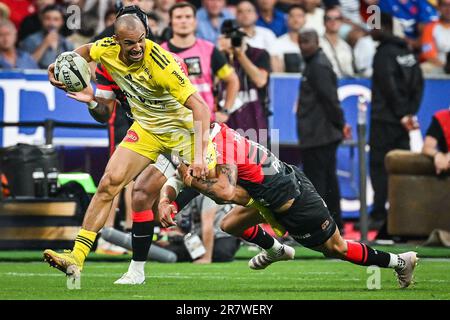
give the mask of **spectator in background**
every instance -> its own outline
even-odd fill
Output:
[[[155,3],[155,7],[153,12],[156,13],[159,18],[158,24],[158,28],[159,33],[155,35],[163,40],[167,40],[169,39],[171,35],[168,29],[169,28],[170,20],[169,10],[176,2],[176,0],[156,0]]]
[[[220,224],[224,216],[232,209],[233,205],[218,205],[211,199],[201,194],[191,201],[177,216],[177,225],[185,227],[183,229],[179,228],[175,237],[169,237],[169,243],[165,245],[161,242],[157,243],[161,246],[177,254],[177,262],[193,262],[199,264],[208,264],[214,262],[231,262],[240,246],[240,239],[234,237],[222,231],[220,227]],[[186,233],[199,236],[206,251],[204,255],[193,261],[183,239]]]
[[[35,0],[34,2],[35,8],[34,13],[29,15],[25,17],[21,23],[19,28],[18,39],[19,42],[26,38],[28,36],[38,31],[42,30],[42,25],[40,15],[43,9],[48,6],[56,4],[56,0]]]
[[[105,14],[104,21],[105,28],[112,27],[116,19],[116,11],[114,7],[110,7],[106,12]]]
[[[321,7],[321,0],[303,0],[303,4],[306,10],[306,18],[305,29],[312,29],[317,32],[320,37],[325,33],[324,20],[324,11]]]
[[[318,35],[315,30],[306,29],[300,33],[300,46],[306,65],[301,83],[297,114],[297,126],[303,166],[303,170],[327,205],[339,229],[343,231],[340,203],[340,191],[337,176],[337,162],[336,155],[338,147],[343,138],[351,138],[351,128],[345,124],[343,111],[341,108],[337,93],[337,77],[330,62],[320,48]]]
[[[353,49],[353,53],[355,73],[360,76],[370,78],[372,75],[373,71],[372,67],[373,63],[373,59],[376,51],[376,44],[368,32],[364,27],[360,26],[355,26],[349,33],[348,41],[350,45]]]
[[[361,0],[339,0],[336,5],[339,5],[341,10],[344,21],[345,22],[351,24],[359,25],[363,22],[362,18],[360,14]],[[327,7],[329,6],[331,5],[327,5]]]
[[[79,5],[83,5],[81,8],[81,22],[80,28],[73,29],[71,34],[67,36],[67,40],[73,44],[75,48],[79,47],[87,43],[89,43],[91,38],[98,34],[97,30],[101,31],[105,28],[104,19],[107,9],[106,5],[110,0],[99,2],[97,0],[93,0],[84,2],[84,4],[79,2],[79,0],[69,0],[71,4]]]
[[[22,22],[26,17],[35,13],[36,11],[35,3],[40,0],[1,0],[1,4],[4,4],[8,9],[9,14],[8,16],[9,20],[15,24],[16,29],[19,29]]]
[[[408,43],[414,51],[421,51],[421,45],[420,40],[425,24],[437,20],[438,16],[435,8],[426,0],[380,0],[378,4],[382,13],[386,13],[394,17],[399,23]]]
[[[9,7],[5,4],[4,3],[0,3],[0,19],[9,20],[11,12],[10,11]]]
[[[288,9],[287,18],[288,32],[277,39],[274,46],[272,61],[272,68],[274,72],[302,72],[303,66],[303,60],[299,45],[299,33],[305,23],[305,9],[300,5],[293,5]]]
[[[48,6],[43,9],[41,14],[43,30],[36,32],[24,39],[21,43],[21,48],[31,54],[33,58],[38,64],[40,68],[45,69],[52,63],[53,63],[58,55],[66,51],[72,51],[75,47],[60,34],[60,32],[64,25],[64,18],[63,13],[58,6]]]
[[[257,26],[256,22],[258,18],[256,8],[254,4],[251,1],[245,0],[239,3],[236,8],[236,19],[239,25],[246,34],[247,36],[246,40],[247,44],[252,47],[267,50],[271,55],[274,48],[274,44],[276,40],[276,36],[271,30],[264,27]]]
[[[226,0],[202,0],[202,6],[197,12],[197,22],[198,20],[197,35],[198,37],[216,44],[220,33],[220,29],[224,20],[231,19],[235,17],[226,8]]]
[[[242,134],[263,145],[267,146],[268,135],[260,135],[260,130],[268,129],[268,118],[269,114],[268,107],[269,98],[267,88],[269,80],[269,75],[271,71],[270,62],[270,57],[267,51],[250,46],[247,42],[247,36],[243,40],[241,46],[237,47],[232,46],[231,38],[219,37],[219,49],[225,53],[230,63],[235,69],[240,81],[240,87],[238,96],[233,107],[233,112],[229,117],[227,124],[234,129],[240,129],[247,132],[256,131],[254,135]],[[241,6],[248,2],[243,2],[238,5],[238,13]],[[237,22],[233,20],[235,28],[239,28]]]
[[[12,22],[8,20],[0,19],[0,69],[38,69],[38,66],[31,56],[26,52],[16,49],[17,35],[17,31],[15,26]]]
[[[284,34],[288,31],[287,29],[286,16],[283,12],[275,8],[275,4],[277,3],[277,0],[257,0],[256,2],[258,10],[258,19],[256,25],[270,29],[274,34],[278,37]]]
[[[153,34],[154,39],[153,40],[158,43],[161,43],[162,41],[160,36],[156,36],[162,33],[164,31],[159,30],[159,24],[160,20],[159,16],[155,13],[153,12],[149,12],[147,15],[147,17],[148,25]]]
[[[140,0],[122,0],[120,4],[122,5],[115,8],[117,12],[121,7],[125,7],[135,5],[137,6],[146,13],[142,8],[146,8],[145,6],[141,7],[143,5],[147,4],[147,3]],[[105,28],[102,32],[93,38],[90,42],[94,42],[100,39],[113,36],[115,32],[114,29],[114,25],[110,25]],[[151,28],[150,27],[148,35],[147,33],[147,39],[154,40],[154,35]]]
[[[339,78],[346,77],[354,77],[353,58],[353,54],[350,45],[339,36],[339,31],[342,25],[343,18],[339,7],[330,7],[325,10],[324,22],[325,24],[325,34],[320,39],[320,46],[330,62],[331,62],[334,71]]]
[[[381,12],[381,29],[372,29],[371,34],[374,39],[380,42],[374,58],[372,84],[371,122],[369,135],[370,153],[370,173],[374,194],[374,203],[369,226],[375,229],[383,225],[387,217],[386,205],[388,190],[386,169],[384,164],[385,154],[394,149],[410,149],[409,131],[418,128],[415,116],[419,109],[424,87],[423,76],[418,61],[405,40],[393,35],[393,18],[389,15]]]
[[[432,119],[432,121],[427,131],[423,147],[422,153],[433,158],[436,171],[438,175],[444,172],[448,172],[450,169],[450,108],[445,110],[441,110],[435,113]]]
[[[234,70],[228,63],[223,53],[218,50],[212,42],[195,37],[195,31],[197,26],[196,15],[196,8],[188,2],[179,2],[170,9],[170,19],[173,36],[169,41],[162,43],[163,48],[178,55],[186,64],[189,78],[210,108],[211,117],[211,121],[225,122],[228,118],[225,113],[216,119],[215,112],[217,111],[214,94],[214,84],[215,80],[223,81],[225,85],[226,94],[223,107],[226,113],[232,107],[239,89],[239,80]]]
[[[425,73],[444,73],[444,66],[446,63],[447,55],[450,51],[450,0],[439,0],[439,4],[438,8],[440,16],[439,21],[429,23],[424,28],[421,41],[422,43],[422,53],[421,58],[426,61],[421,65]]]

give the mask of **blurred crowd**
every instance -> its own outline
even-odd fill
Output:
[[[332,64],[337,77],[351,77],[356,76],[371,77],[373,59],[377,44],[369,35],[371,26],[376,26],[379,10],[394,16],[394,34],[404,39],[420,58],[423,71],[427,74],[442,74],[449,71],[450,33],[450,0],[256,0],[252,1],[199,0],[190,2],[198,8],[196,37],[213,42],[220,47],[220,27],[224,20],[234,18],[247,36],[247,43],[252,47],[264,49],[270,54],[271,72],[303,72],[304,61],[298,44],[300,29],[315,29],[320,37],[320,46]],[[114,23],[116,11],[120,5],[137,5],[148,14],[149,25],[157,41],[163,42],[171,38],[169,10],[178,1],[173,0],[0,0],[0,69],[21,69],[46,68],[59,53],[70,50],[93,40]]]

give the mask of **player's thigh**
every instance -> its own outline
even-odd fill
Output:
[[[132,150],[119,146],[110,159],[106,167],[105,172],[103,176],[100,185],[109,185],[116,186],[122,188],[125,186],[141,172],[151,161],[151,160],[137,153]]]
[[[245,230],[255,225],[266,222],[256,209],[240,206],[236,206],[222,219],[221,226],[222,230],[230,234],[240,237]]]
[[[162,153],[164,149],[163,142],[159,137],[159,136],[143,129],[136,121],[133,124],[127,132],[127,134],[119,145],[119,147],[125,148],[133,151],[138,154],[151,160],[151,162],[156,162],[158,155]]]

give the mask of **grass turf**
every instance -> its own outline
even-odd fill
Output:
[[[127,262],[107,262],[91,261],[86,264],[81,278],[81,290],[67,290],[66,279],[61,272],[49,267],[44,262],[0,262],[0,299],[88,299],[92,300],[109,299],[161,299],[194,300],[223,299],[237,300],[242,299],[358,299],[450,299],[450,260],[438,260],[422,259],[416,270],[416,285],[405,290],[399,289],[391,269],[381,269],[381,290],[368,290],[366,284],[369,275],[366,268],[335,260],[302,259],[293,261],[277,263],[262,271],[253,271],[248,268],[246,261],[241,260],[231,263],[220,263],[208,265],[198,265],[186,263],[166,264],[151,262],[146,265],[147,284],[139,286],[118,286],[112,284],[127,268]]]

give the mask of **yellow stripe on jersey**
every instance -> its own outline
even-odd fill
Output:
[[[152,41],[146,39],[146,45],[143,60],[127,66],[119,59],[120,47],[113,38],[104,38],[94,43],[90,51],[90,55],[93,60],[103,65],[126,96],[131,108],[134,118],[144,130],[157,134],[175,132],[181,128],[193,131],[193,124],[192,111],[186,108],[183,103],[197,90],[191,83],[171,54]]]
[[[216,72],[216,76],[220,79],[222,80],[226,79],[233,71],[235,69],[228,64],[225,64]]]

